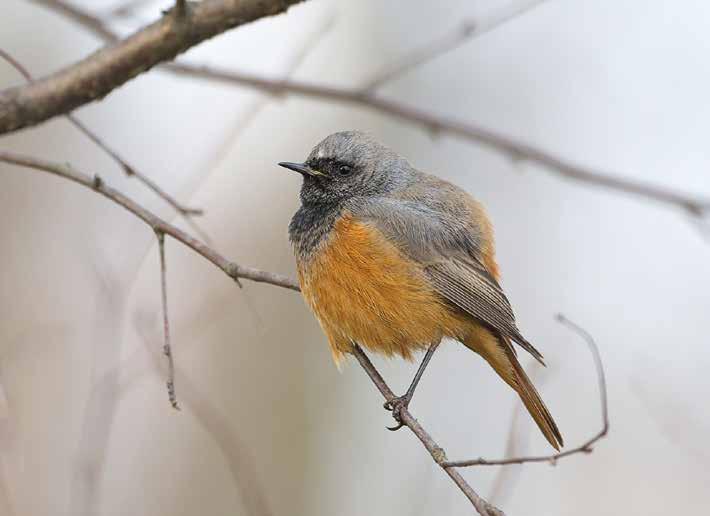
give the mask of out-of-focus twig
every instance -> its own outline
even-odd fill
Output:
[[[114,161],[124,172],[129,177],[135,178],[146,186],[166,202],[188,221],[191,216],[198,216],[203,214],[203,210],[184,206],[148,177],[137,170],[115,151],[94,132],[72,114],[64,115],[70,123],[94,143]],[[0,48],[0,58],[5,60],[14,68],[30,83],[33,79],[27,68],[11,55],[11,54]],[[199,228],[193,225],[193,228],[204,240],[206,237]]]
[[[604,368],[598,348],[591,335],[585,330],[568,319],[564,315],[558,314],[557,320],[572,330],[584,339],[592,355],[597,375],[601,409],[602,427],[600,431],[583,443],[575,448],[554,454],[541,456],[513,457],[495,460],[480,458],[471,460],[451,461],[443,463],[447,467],[463,467],[520,464],[535,462],[544,462],[555,465],[559,459],[580,453],[585,454],[591,453],[595,443],[607,435],[609,427],[607,392]]]
[[[408,72],[466,43],[472,39],[483,35],[512,19],[518,17],[547,0],[526,0],[518,2],[514,2],[502,9],[496,10],[488,16],[464,20],[452,31],[440,38],[416,49],[405,55],[395,62],[389,64],[370,79],[362,86],[363,91],[372,92],[387,83],[401,77]]]
[[[488,146],[518,161],[534,163],[563,178],[653,201],[680,209],[697,218],[710,213],[710,199],[698,197],[663,187],[623,178],[616,174],[578,164],[554,153],[514,138],[480,126],[451,119],[412,107],[394,100],[380,98],[359,88],[342,88],[315,84],[286,79],[273,79],[220,68],[178,63],[162,64],[159,68],[180,75],[250,88],[275,96],[292,95],[361,106],[386,115],[392,116],[421,127],[433,134],[447,134]],[[115,41],[116,36],[97,18],[59,0],[38,0],[49,7],[62,6],[60,12],[72,12],[71,18],[100,36],[108,31],[110,35],[107,40]],[[84,66],[82,62],[64,70],[69,78],[74,72],[79,73]],[[0,135],[3,131],[2,116],[0,116]],[[0,113],[2,110],[2,93],[0,93]]]
[[[269,505],[266,491],[259,478],[251,448],[244,442],[225,416],[208,396],[203,395],[185,372],[176,366],[175,373],[180,385],[180,395],[181,403],[194,417],[212,439],[222,453],[242,502],[246,516],[272,516],[273,512]],[[145,364],[140,360],[144,354],[136,354],[123,362],[116,368],[122,371],[124,393],[145,370],[162,370],[160,358],[153,345],[156,336],[151,332],[154,325],[150,324],[151,317],[138,313],[134,319],[137,333],[141,336],[150,357],[150,364]]]

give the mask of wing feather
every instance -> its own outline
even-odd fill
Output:
[[[436,262],[425,267],[426,272],[437,292],[450,302],[456,306],[495,330],[503,336],[511,339],[517,343],[544,366],[543,356],[535,347],[522,336],[516,325],[513,311],[507,298],[497,283],[482,266],[467,260],[453,259]]]

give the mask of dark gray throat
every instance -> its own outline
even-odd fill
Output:
[[[319,202],[320,203],[304,203],[294,215],[289,225],[289,238],[299,259],[306,260],[328,235],[333,227],[342,210],[342,205],[338,203]]]

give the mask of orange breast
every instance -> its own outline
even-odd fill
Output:
[[[441,339],[443,335],[456,336],[461,320],[430,287],[421,269],[407,258],[374,227],[356,221],[346,214],[336,222],[334,229],[321,249],[311,258],[298,264],[300,285],[304,296],[316,315],[328,337],[336,363],[350,348],[350,342],[354,341],[367,348],[390,356],[396,354],[410,359],[413,352]]]

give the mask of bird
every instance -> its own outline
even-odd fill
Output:
[[[550,413],[519,361],[514,343],[545,365],[541,353],[523,336],[517,326],[511,305],[500,285],[492,225],[482,205],[460,187],[413,167],[408,160],[363,131],[343,131],[330,134],[314,147],[304,162],[281,162],[277,164],[303,175],[299,207],[289,223],[289,238],[294,251],[301,293],[322,327],[337,366],[356,345],[382,355],[412,360],[416,352],[427,351],[407,394],[385,404],[399,423],[392,431],[404,426],[397,415],[409,404],[417,384],[433,352],[444,338],[456,340],[482,357],[517,394],[550,445],[559,451],[564,439]]]

